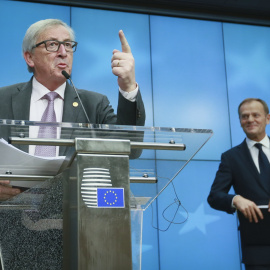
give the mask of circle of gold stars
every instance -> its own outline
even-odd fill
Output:
[[[110,206],[115,205],[115,203],[116,203],[118,198],[116,193],[114,192],[116,191],[110,191],[112,190],[108,191],[104,194],[104,202],[108,205],[112,205]],[[110,202],[107,200],[107,196],[109,193],[113,195],[114,195],[114,200],[115,198],[114,202]]]

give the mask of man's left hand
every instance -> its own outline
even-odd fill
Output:
[[[117,76],[118,76],[118,84],[119,86],[123,91],[130,92],[136,89],[137,85],[135,78],[135,62],[129,45],[122,30],[119,31],[119,36],[121,43],[122,48],[122,52],[118,50],[113,50],[113,55],[111,61],[111,65],[113,74]]]

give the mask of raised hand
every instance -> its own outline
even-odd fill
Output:
[[[118,84],[119,86],[123,91],[130,92],[136,89],[137,85],[135,78],[135,61],[131,52],[130,46],[129,45],[122,30],[120,30],[119,33],[120,42],[121,42],[122,51],[121,51],[114,49],[113,51],[113,55],[111,61],[111,65],[113,74],[117,76],[118,76]]]

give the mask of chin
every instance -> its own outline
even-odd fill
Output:
[[[258,134],[250,133],[246,135],[248,136],[247,137],[251,139],[251,140],[258,141],[258,140],[260,137]]]
[[[247,135],[254,137],[256,137],[258,135],[254,132],[246,132]]]
[[[57,72],[56,77],[60,80],[65,79],[64,75],[62,73],[63,70],[59,70],[61,71]]]

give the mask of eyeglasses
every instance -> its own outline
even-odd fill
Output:
[[[77,47],[77,45],[78,43],[74,41],[63,41],[63,42],[55,40],[46,40],[39,43],[38,43],[34,46],[31,48],[33,49],[41,45],[41,44],[45,44],[45,47],[47,51],[52,52],[57,52],[59,49],[61,44],[63,44],[67,52],[75,52]]]

